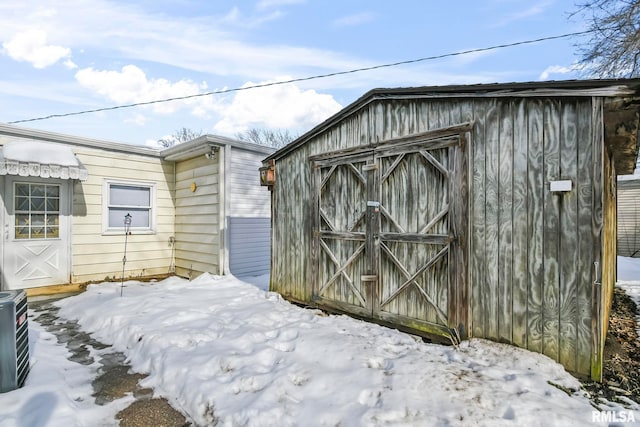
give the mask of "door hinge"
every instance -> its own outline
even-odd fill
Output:
[[[378,280],[378,276],[376,275],[361,275],[361,279],[360,277],[361,282],[375,282]]]

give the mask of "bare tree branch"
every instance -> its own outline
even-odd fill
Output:
[[[168,148],[174,145],[181,143],[190,141],[197,138],[202,135],[202,131],[196,131],[183,127],[176,131],[170,136],[163,138],[159,139],[158,142],[163,148]]]
[[[236,136],[239,140],[256,144],[263,145],[275,148],[280,148],[297,138],[297,135],[290,134],[288,130],[276,129],[251,128],[243,132],[237,133]]]
[[[588,74],[601,78],[636,77],[640,75],[640,0],[591,0],[577,4],[578,9],[571,16],[582,15],[587,20],[592,35],[584,42],[578,45],[582,63]]]

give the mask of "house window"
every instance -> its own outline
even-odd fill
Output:
[[[14,230],[16,239],[59,239],[59,233],[60,201],[60,185],[33,183],[14,183],[14,201],[15,219]]]
[[[103,226],[105,233],[114,232],[122,232],[124,228],[124,219],[127,214],[130,214],[132,218],[131,225],[131,230],[136,231],[143,231],[153,232],[155,229],[155,184],[150,184],[132,183],[106,180],[104,190],[104,200],[106,200],[103,216]]]

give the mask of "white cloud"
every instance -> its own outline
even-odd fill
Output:
[[[63,64],[69,69],[75,69],[79,67],[74,63],[74,62],[69,59],[66,59]]]
[[[574,66],[569,67],[565,66],[554,65],[546,68],[539,76],[539,80],[548,80],[552,74],[568,74],[577,71],[577,68]]]
[[[160,140],[147,139],[144,145],[148,148],[159,150],[163,149],[164,148],[159,141]],[[173,137],[167,135],[159,139],[165,139],[165,138],[169,139]]]
[[[303,3],[306,1],[304,0],[260,0],[257,4],[257,8],[260,9],[264,9],[273,7],[277,7],[287,5],[298,4]]]
[[[505,16],[501,19],[496,22],[495,26],[499,27],[504,26],[523,20],[542,15],[553,3],[553,2],[549,0],[545,0],[528,6],[528,8],[515,12]]]
[[[219,22],[229,25],[233,25],[239,28],[250,28],[248,29],[259,27],[265,23],[281,18],[284,14],[278,10],[265,14],[259,14],[255,16],[245,16],[237,7],[233,7]]]
[[[308,129],[324,120],[341,109],[341,105],[330,95],[320,94],[313,90],[302,90],[294,84],[285,84],[248,90],[238,92],[229,106],[218,111],[222,118],[214,127],[214,131],[232,136],[251,128],[266,128],[289,129],[296,132]],[[254,86],[253,82],[247,82],[243,87]]]
[[[247,30],[283,16],[278,7],[302,2],[298,0],[265,0],[258,3],[264,8],[251,15],[242,14],[240,7],[231,7],[221,14],[213,14],[210,7],[204,8],[211,14],[194,17],[150,13],[141,5],[134,2],[116,2],[101,0],[70,0],[65,2],[48,2],[40,7],[29,4],[6,7],[0,6],[0,40],[5,40],[26,26],[44,29],[50,37],[77,52],[86,52],[73,60],[92,60],[96,58],[118,58],[130,63],[148,62],[221,77],[234,76],[244,80],[266,80],[282,74],[311,75],[320,72],[351,69],[369,65],[368,61],[337,51],[304,46],[302,40],[297,44],[270,44],[264,38],[253,39]],[[86,62],[79,64],[81,68],[90,65]]]
[[[373,13],[367,12],[346,16],[339,18],[334,21],[334,25],[341,27],[347,27],[356,26],[372,21],[375,17]]]
[[[71,49],[60,46],[47,44],[47,35],[43,30],[26,30],[15,35],[10,40],[2,44],[5,51],[12,59],[31,63],[36,68],[41,69],[52,65],[65,58],[65,65],[74,64],[68,59],[71,55]]]
[[[144,71],[134,65],[126,65],[119,71],[104,71],[87,68],[79,70],[75,76],[80,85],[106,98],[119,104],[127,104],[154,101],[195,95],[208,88],[205,82],[199,84],[189,80],[181,80],[173,83],[166,79],[148,79]],[[184,108],[192,109],[192,113],[202,117],[215,108],[212,97],[207,96],[151,104],[147,106],[157,113],[169,114]]]
[[[137,113],[136,113],[131,117],[129,118],[124,120],[126,124],[127,123],[131,123],[139,126],[143,126],[147,123],[147,119],[144,115]]]

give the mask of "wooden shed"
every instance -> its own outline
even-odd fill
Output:
[[[511,344],[545,354],[563,364],[570,371],[600,380],[604,341],[616,270],[616,174],[630,174],[636,164],[640,79],[542,82],[386,89],[375,89],[262,162],[261,179],[272,191],[272,245],[271,288],[291,301],[347,314],[453,342],[474,336]]]

